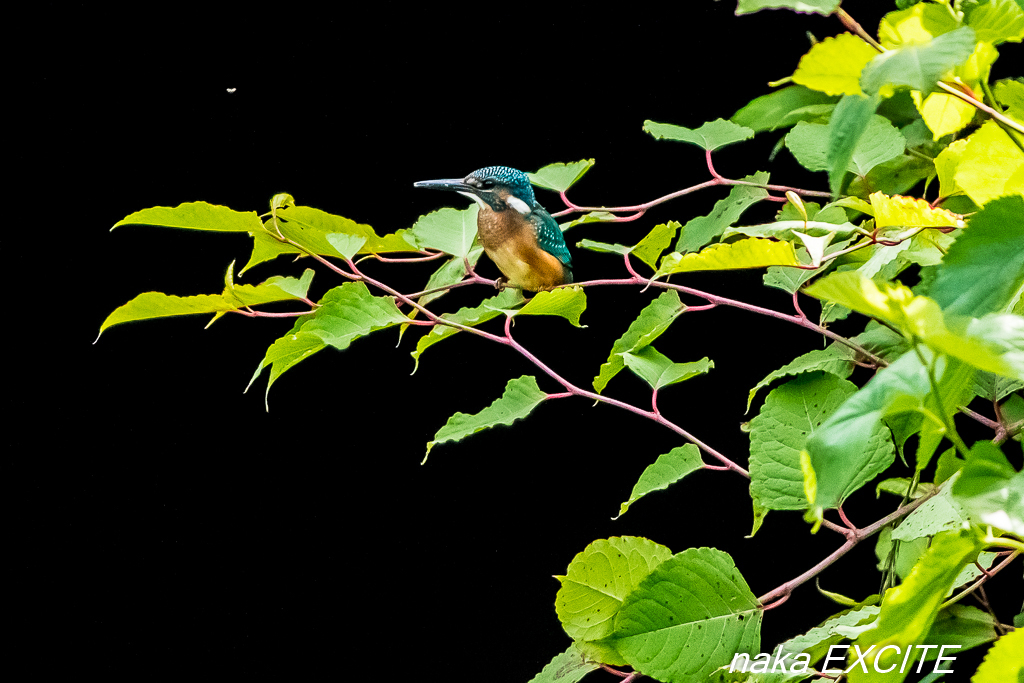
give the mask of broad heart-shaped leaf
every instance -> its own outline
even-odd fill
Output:
[[[725,199],[717,201],[713,209],[708,215],[695,217],[687,222],[683,227],[674,250],[681,253],[695,252],[720,236],[729,227],[738,221],[745,210],[768,196],[767,189],[746,185],[734,185]],[[758,172],[740,179],[745,181],[760,184],[768,184],[769,174],[765,172]]]
[[[808,507],[799,455],[808,441],[820,427],[857,389],[853,383],[825,372],[818,371],[803,374],[770,392],[759,414],[750,423],[750,455],[751,495],[760,506],[774,510],[799,510]],[[892,463],[895,453],[885,425],[877,424],[869,436],[865,450],[859,457],[864,473],[850,473],[850,490],[858,488]]]
[[[634,487],[628,500],[620,505],[619,516],[612,519],[617,519],[627,512],[630,506],[646,495],[653,492],[666,489],[671,485],[679,481],[692,472],[702,469],[704,465],[698,447],[692,444],[686,445],[674,448],[668,453],[660,455],[655,462],[647,467],[641,475]]]
[[[486,299],[478,305],[473,307],[464,307],[454,314],[444,313],[439,316],[443,319],[469,327],[473,327],[499,316],[505,311],[523,302],[522,290],[507,288],[497,295]],[[460,332],[458,328],[441,324],[434,326],[418,340],[416,350],[410,354],[416,362],[413,372],[417,370],[420,357],[425,350],[435,344]]]
[[[790,86],[754,99],[732,116],[730,120],[740,125],[758,132],[775,129],[787,125],[792,125],[796,122],[791,115],[799,110],[816,105],[832,105],[839,99],[802,86]]]
[[[762,609],[728,554],[712,548],[690,548],[659,564],[623,602],[616,617],[612,640],[617,650],[633,668],[648,676],[667,683],[703,683],[714,670],[729,663],[735,653],[755,653],[759,651]]]
[[[735,14],[739,15],[756,12],[765,9],[775,9],[784,8],[799,12],[816,13],[829,16],[839,5],[841,0],[739,0]]]
[[[891,538],[898,541],[911,541],[936,535],[943,532],[968,528],[970,524],[966,512],[954,499],[951,492],[952,487],[950,483],[942,488],[939,493],[926,501],[903,520],[897,528],[893,530]],[[960,477],[957,472],[954,477]]]
[[[681,382],[701,374],[706,374],[715,364],[706,357],[697,362],[675,363],[659,352],[652,346],[646,346],[634,352],[626,352],[622,354],[624,363],[638,376],[644,380],[655,390]]]
[[[589,661],[585,656],[573,643],[566,651],[556,656],[535,676],[528,683],[577,683],[588,673],[600,668],[600,663]]]
[[[918,227],[957,227],[961,225],[958,218],[950,212],[939,208],[932,208],[927,201],[913,197],[897,196],[890,197],[880,192],[874,192],[870,197],[876,228],[881,228],[893,226]]]
[[[928,368],[923,365],[916,353],[909,352],[878,373],[861,389],[842,404],[807,440],[805,451],[814,479],[812,483],[805,471],[805,488],[811,488],[808,498],[817,511],[837,507],[850,494],[886,468],[895,459],[891,444],[883,460],[876,455],[879,426],[883,417],[910,412],[927,410],[938,417],[940,413],[932,393]],[[943,356],[933,360],[928,349],[923,347],[922,354],[933,365],[940,389],[943,393],[943,406],[960,406],[969,392],[970,374],[965,374],[961,363]]]
[[[953,497],[977,523],[988,525],[1011,533],[1019,537],[1024,537],[1024,472],[1016,472],[1000,449],[990,442],[981,441],[974,444],[960,477],[954,484],[952,489]]]
[[[878,31],[879,42],[887,49],[894,49],[906,45],[916,45],[925,44],[937,36],[955,29],[960,25],[956,18],[943,6],[930,3],[921,3],[902,10],[887,13],[881,20]]]
[[[647,306],[631,324],[627,330],[614,344],[607,360],[602,366],[593,383],[596,392],[601,393],[611,379],[626,366],[621,354],[638,351],[650,344],[667,329],[675,319],[685,311],[676,290],[671,289],[664,292]]]
[[[936,301],[946,315],[978,317],[987,313],[1001,311],[1024,282],[1024,196],[1010,196],[990,201],[981,211],[970,218],[968,226],[950,247],[928,289],[928,295]]]
[[[797,267],[801,265],[796,256],[792,243],[756,238],[749,238],[730,243],[721,243],[712,245],[697,253],[684,255],[677,252],[670,253],[663,258],[654,278],[671,274],[685,272],[763,268],[770,266],[788,266]]]
[[[994,121],[988,121],[969,137],[953,173],[954,186],[961,188],[978,206],[983,206],[993,199],[1005,195],[1024,195],[1024,153]]]
[[[229,282],[222,294],[181,297],[155,292],[142,293],[111,313],[101,325],[100,334],[110,326],[125,322],[172,316],[229,312],[270,302],[305,299],[314,271],[307,268],[301,279],[275,276],[258,285],[235,285]]]
[[[408,318],[399,311],[392,297],[374,297],[363,282],[348,282],[327,292],[319,302],[319,306],[314,313],[300,318],[290,332],[271,345],[250,381],[249,387],[267,366],[273,365],[267,387],[267,395],[274,381],[294,365],[327,346],[331,346],[339,350],[344,350],[356,339],[378,330],[408,322]]]
[[[358,253],[376,253],[414,251],[418,249],[410,240],[409,231],[403,231],[379,237],[370,225],[358,224],[350,219],[310,207],[302,206],[288,206],[278,210],[267,224],[267,228],[273,235],[276,230],[284,236],[313,253],[325,256],[343,256],[328,238],[335,233],[366,238]],[[289,244],[286,253],[301,253]]]
[[[563,317],[576,327],[580,327],[580,317],[587,304],[585,292],[582,287],[564,287],[553,290],[537,292],[525,305],[517,311],[513,315],[551,315]]]
[[[1019,656],[1024,649],[1024,628],[1017,629],[1000,637],[988,652],[972,678],[972,683],[1004,683],[1008,681],[1020,681],[1024,668],[1024,660]]]
[[[116,223],[111,229],[124,225],[139,224],[188,229],[231,232],[252,232],[262,230],[262,224],[255,211],[243,212],[235,211],[227,207],[203,202],[188,202],[175,207],[155,207],[132,213]]]
[[[538,405],[547,398],[547,394],[539,389],[535,378],[531,376],[523,376],[509,381],[502,396],[480,412],[474,415],[470,415],[459,412],[454,414],[448,421],[435,435],[434,439],[428,443],[424,463],[433,447],[438,444],[453,441],[458,441],[479,431],[499,425],[510,425],[516,420],[524,418]]]
[[[747,409],[748,412],[752,402],[758,391],[777,379],[782,377],[817,371],[823,371],[844,379],[852,374],[854,363],[854,351],[848,347],[837,343],[833,343],[824,349],[815,349],[798,357],[784,366],[770,373],[749,391]]]
[[[546,189],[563,192],[577,182],[595,163],[595,159],[587,159],[568,164],[560,163],[550,164],[533,173],[527,174],[532,184]]]
[[[863,95],[859,81],[863,68],[879,53],[861,39],[849,33],[844,33],[834,37],[828,37],[812,46],[809,52],[802,57],[797,68],[792,77],[793,82],[830,95]]]
[[[855,643],[862,653],[877,645],[864,659],[868,673],[864,673],[860,666],[853,666],[849,674],[850,683],[860,683],[903,680],[904,674],[899,674],[900,664],[907,647],[914,647],[928,634],[946,594],[964,566],[974,561],[981,548],[981,543],[973,530],[940,533],[903,583],[887,591],[884,596],[876,627],[859,635]],[[900,649],[879,647],[883,644],[896,646]],[[847,663],[853,664],[854,656]]]
[[[705,123],[696,129],[691,129],[677,125],[657,123],[649,120],[644,122],[644,131],[650,134],[657,139],[665,139],[691,143],[708,151],[712,151],[721,147],[748,139],[754,136],[754,131],[750,129],[722,119]]]
[[[670,549],[644,538],[625,536],[595,541],[574,557],[568,568],[565,576],[557,577],[561,584],[556,596],[555,604],[558,617],[568,635],[577,641],[591,641],[604,638],[612,633],[615,616],[624,598],[629,594],[660,564],[672,556]]]
[[[468,208],[460,210],[449,208],[444,208],[421,217],[409,231],[417,244],[427,248],[436,249],[457,257],[466,257],[473,248],[477,232],[478,205],[474,203]]]
[[[936,89],[936,82],[947,72],[966,61],[974,51],[976,42],[974,30],[965,26],[936,37],[926,44],[910,44],[875,56],[862,72],[860,84],[865,93],[876,94],[885,86],[908,86],[914,90],[926,93]]]

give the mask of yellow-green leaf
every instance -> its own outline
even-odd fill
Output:
[[[892,226],[919,227],[960,227],[960,221],[951,212],[941,209],[931,208],[927,201],[913,197],[897,196],[890,197],[880,192],[876,192],[869,196],[874,213],[876,228],[882,228]]]
[[[759,268],[771,266],[790,266],[797,267],[801,265],[790,242],[781,242],[765,239],[751,238],[729,243],[721,243],[712,245],[697,253],[684,255],[674,252],[667,255],[663,258],[655,277],[682,272]]]
[[[864,94],[860,87],[859,80],[861,72],[866,64],[878,53],[861,39],[849,33],[844,33],[834,37],[826,38],[812,47],[809,52],[802,57],[797,68],[792,77],[793,82],[830,95]]]
[[[954,175],[954,180],[974,202],[980,206],[997,197],[1009,194],[1024,194],[1024,153],[994,121],[988,121],[969,137]]]

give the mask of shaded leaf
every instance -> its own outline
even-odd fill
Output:
[[[974,31],[966,26],[939,35],[926,44],[908,44],[875,56],[864,69],[861,78],[861,87],[867,93],[876,94],[883,86],[906,86],[927,94],[936,88],[936,82],[948,71],[967,60],[974,51],[976,41]]]
[[[796,122],[792,116],[795,112],[813,105],[832,105],[839,99],[802,86],[790,86],[754,99],[737,112],[730,119],[735,123],[758,132],[776,129],[785,125],[792,125]]]
[[[504,311],[517,305],[523,301],[522,290],[507,288],[497,295],[486,299],[478,305],[473,307],[464,307],[454,314],[444,313],[439,316],[443,319],[469,327],[474,327],[482,323],[502,315]],[[428,348],[460,332],[458,328],[442,324],[438,324],[430,328],[429,332],[420,337],[415,350],[411,354],[416,364],[413,371],[415,374],[421,354]]]
[[[990,442],[981,441],[974,444],[959,479],[954,484],[952,490],[953,497],[977,523],[992,526],[1024,538],[1024,472],[1016,472],[1000,449]]]
[[[747,408],[748,412],[754,398],[759,390],[767,386],[776,379],[787,376],[793,376],[808,372],[823,371],[844,379],[852,373],[854,366],[854,351],[848,347],[834,343],[823,349],[815,349],[798,357],[784,366],[770,373],[749,391]]]
[[[683,226],[674,250],[681,253],[697,251],[721,235],[725,229],[737,222],[745,210],[768,196],[767,189],[746,185],[734,185],[726,198],[717,201],[713,209],[708,215],[692,218]],[[748,182],[768,184],[769,174],[765,172],[758,172],[741,179]]]
[[[873,152],[877,146],[868,143],[873,135],[866,135],[874,119],[879,100],[878,95],[867,98],[856,95],[846,95],[837,105],[828,125],[828,141],[825,147],[825,162],[829,177],[830,188],[834,196],[838,195],[846,172],[853,163],[859,169],[868,162],[860,163],[855,162],[855,155],[863,137],[868,139],[864,142]],[[877,159],[871,166],[880,163],[886,159]],[[882,151],[886,149],[883,144]]]
[[[575,645],[570,645],[566,651],[556,656],[535,676],[528,683],[577,683],[588,673],[600,668],[600,663],[589,661]]]

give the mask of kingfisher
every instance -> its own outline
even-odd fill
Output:
[[[477,224],[479,240],[489,258],[496,264],[503,275],[497,282],[498,287],[510,286],[534,292],[548,290],[559,285],[572,283],[572,260],[561,230],[555,220],[536,200],[527,175],[521,171],[505,166],[490,166],[475,171],[461,179],[445,179],[416,182],[413,187],[453,191],[473,199],[479,206]]]

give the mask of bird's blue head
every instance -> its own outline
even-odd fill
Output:
[[[489,166],[475,171],[462,179],[453,179],[422,181],[414,184],[415,187],[456,191],[489,206],[494,210],[503,210],[508,204],[525,214],[536,206],[535,196],[527,174],[519,170],[504,166]]]

